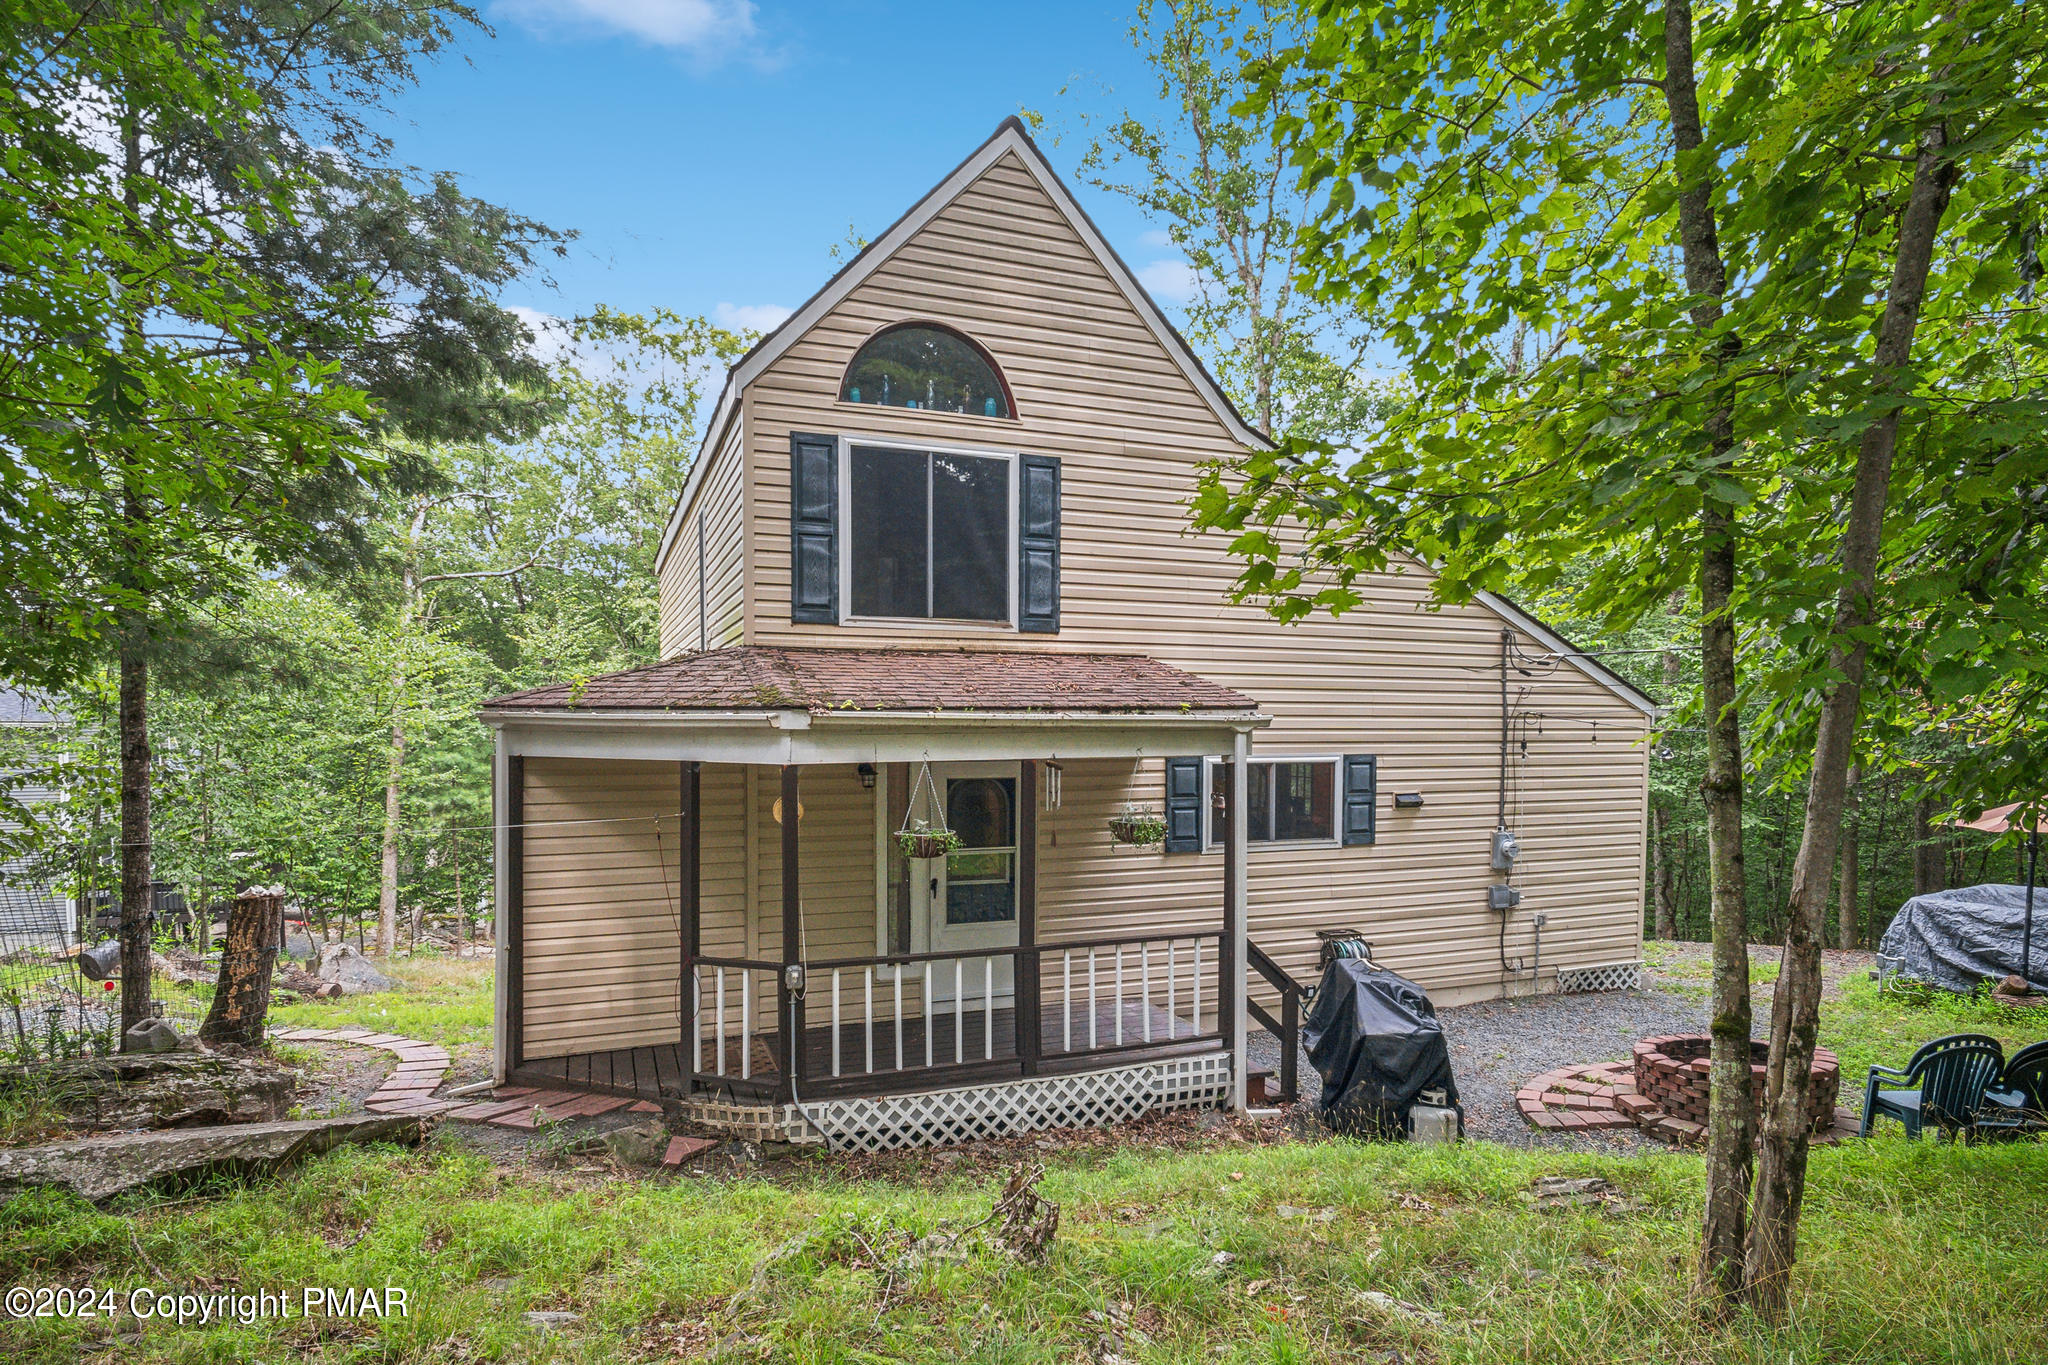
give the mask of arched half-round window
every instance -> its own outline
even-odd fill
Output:
[[[991,360],[978,346],[957,332],[933,324],[909,323],[889,328],[870,339],[855,356],[842,381],[840,396],[846,402],[1004,418],[1014,412],[1005,383]]]

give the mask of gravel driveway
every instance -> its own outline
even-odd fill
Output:
[[[1704,1032],[1708,1021],[1709,956],[1706,944],[1660,945],[1660,967],[1646,970],[1644,989],[1484,1002],[1439,1010],[1466,1115],[1467,1135],[1515,1146],[1610,1152],[1670,1149],[1631,1130],[1568,1136],[1531,1130],[1513,1106],[1514,1091],[1531,1077],[1562,1066],[1626,1060],[1638,1038],[1676,1032]],[[1869,969],[1870,953],[1826,952],[1823,976],[1830,990],[1846,975]],[[1253,1066],[1278,1072],[1278,1043],[1270,1034],[1256,1030],[1248,1041]],[[1299,1064],[1303,1097],[1312,1101],[1320,1081],[1304,1055]],[[1769,987],[1757,989],[1753,1006],[1759,1032],[1769,1025]],[[1757,965],[1777,961],[1779,949],[1753,944],[1750,957]]]

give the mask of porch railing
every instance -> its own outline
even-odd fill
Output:
[[[1042,989],[1048,1002],[1058,1001],[1045,1040],[1048,1055],[1088,1054],[1222,1036],[1216,1026],[1204,1026],[1204,1011],[1214,1016],[1220,997],[1220,932],[1171,936],[1136,936],[1039,945],[1044,967]]]
[[[819,1093],[858,1090],[915,1076],[923,1083],[1035,1074],[1042,1063],[1066,1069],[1088,1058],[1220,1038],[1221,938],[1219,932],[1055,942],[1033,947],[843,958],[803,963],[798,987],[789,990],[782,963],[708,956],[696,958],[686,990],[684,1058],[698,1087],[766,1095],[790,1079]]]

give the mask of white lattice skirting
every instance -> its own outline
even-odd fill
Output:
[[[1641,984],[1642,963],[1638,961],[1579,968],[1559,969],[1557,981],[1559,993],[1580,993],[1639,988]]]
[[[822,1138],[834,1150],[874,1151],[913,1146],[946,1145],[1058,1127],[1103,1126],[1128,1121],[1156,1111],[1216,1106],[1230,1095],[1231,1058],[1220,1052],[1095,1071],[875,1098],[823,1100],[796,1106],[752,1106],[699,1100],[690,1107],[691,1118],[748,1136],[816,1142]]]

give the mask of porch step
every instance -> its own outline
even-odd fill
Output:
[[[1274,1081],[1275,1073],[1269,1070],[1248,1068],[1246,1072],[1246,1099],[1248,1104],[1263,1105],[1271,1103],[1277,1098],[1277,1090],[1269,1089],[1269,1083]]]

